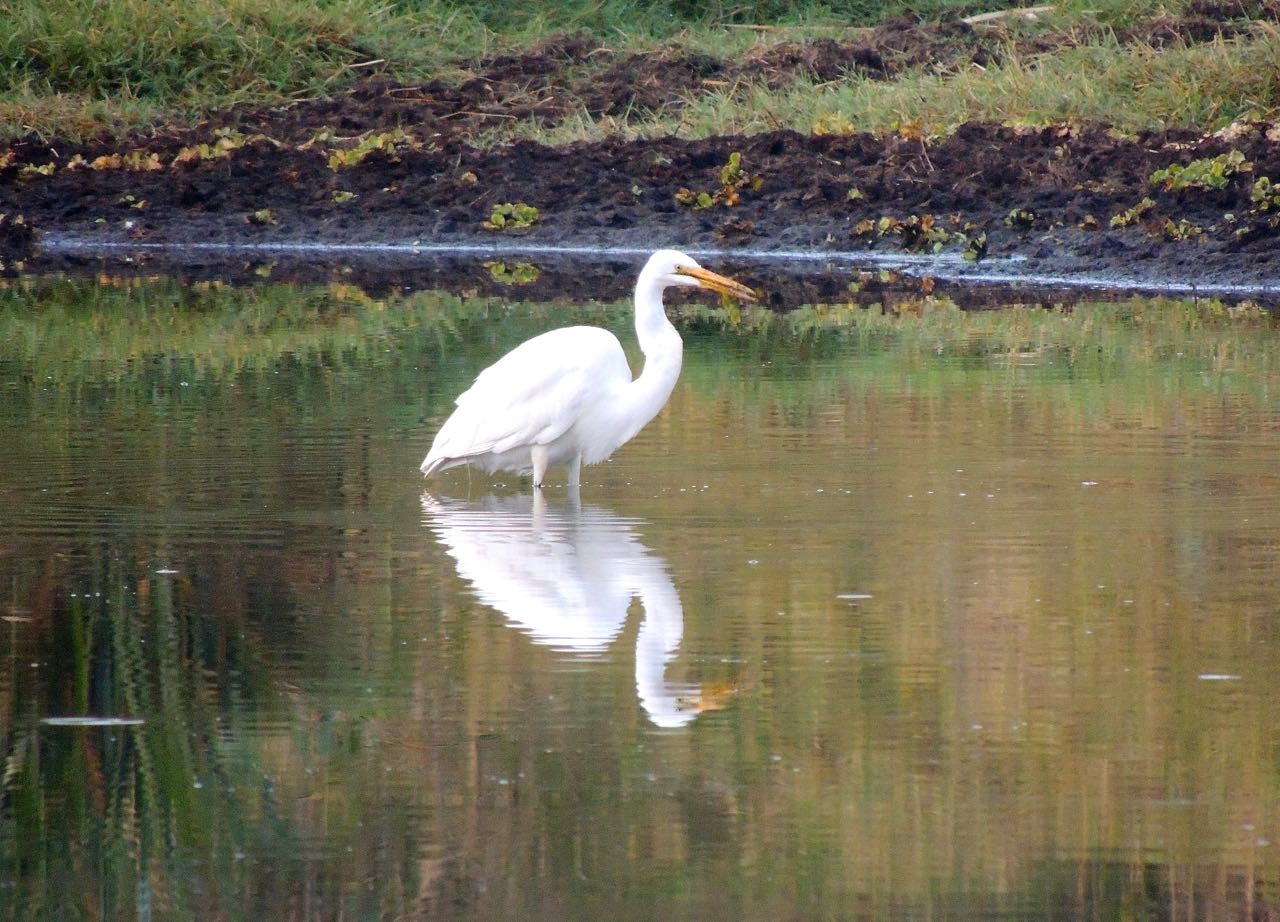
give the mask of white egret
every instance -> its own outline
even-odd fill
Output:
[[[664,407],[678,378],[682,362],[682,340],[666,316],[661,296],[668,286],[699,287],[747,300],[755,300],[754,292],[745,285],[701,267],[693,258],[674,250],[659,250],[651,256],[639,274],[635,290],[635,328],[645,360],[641,374],[634,379],[622,347],[615,335],[598,327],[574,326],[551,331],[527,340],[480,373],[471,387],[457,398],[455,410],[438,432],[421,468],[425,477],[466,463],[491,473],[500,469],[532,474],[535,488],[542,488],[548,467],[566,464],[569,485],[578,485],[581,465],[601,462],[634,436]]]

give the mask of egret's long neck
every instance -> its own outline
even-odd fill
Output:
[[[664,406],[672,391],[680,374],[682,363],[682,340],[667,318],[662,303],[662,288],[655,279],[642,271],[635,290],[635,322],[637,338],[645,359],[641,374],[629,385],[625,398],[629,418],[635,422],[633,434],[650,421]]]

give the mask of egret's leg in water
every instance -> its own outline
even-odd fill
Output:
[[[531,450],[531,456],[533,471],[533,484],[535,488],[542,488],[544,484],[545,476],[548,464],[548,450],[546,445],[534,445]]]
[[[573,457],[566,466],[567,470],[567,485],[571,488],[577,488],[580,483],[580,474],[582,459],[581,453]]]

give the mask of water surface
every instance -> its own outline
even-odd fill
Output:
[[[516,479],[452,472],[426,493],[416,468],[454,396],[484,364],[533,333],[577,320],[607,325],[629,340],[627,305],[525,304],[420,291],[374,298],[351,286],[189,286],[157,280],[31,280],[0,289],[0,738],[0,916],[6,918],[911,919],[1239,918],[1278,911],[1280,632],[1280,344],[1270,316],[1206,303],[1142,302],[966,314],[926,299],[894,316],[839,306],[733,320],[711,303],[680,308],[686,370],[667,410],[609,463],[586,470],[580,496],[554,484],[540,499]]]

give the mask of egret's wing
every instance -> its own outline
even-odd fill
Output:
[[[602,394],[620,373],[629,381],[630,372],[618,340],[606,330],[590,327],[571,327],[546,333],[527,341],[481,372],[472,386],[457,398],[457,408],[436,436],[423,469],[436,461],[505,452],[523,445],[546,444],[570,429],[594,394]]]

